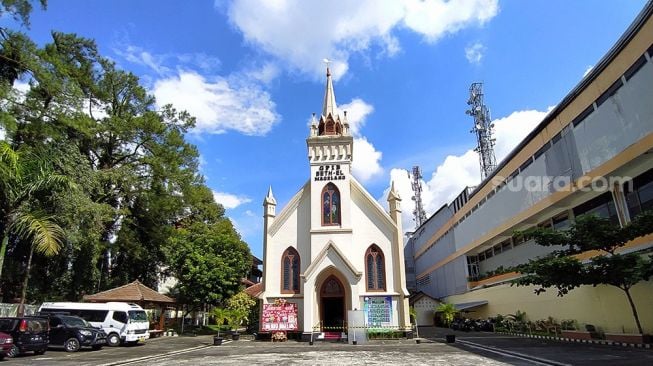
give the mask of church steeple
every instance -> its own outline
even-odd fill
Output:
[[[332,81],[331,74],[329,67],[327,66],[326,70],[326,74],[327,80],[325,93],[323,107],[322,115],[326,118],[331,114],[335,119],[336,115],[336,104],[334,90]]]
[[[327,65],[326,72],[326,76],[327,78],[322,113],[318,122],[316,119],[314,114],[311,120],[311,136],[348,136],[350,133],[346,110],[341,117],[337,109],[333,84],[329,67]]]

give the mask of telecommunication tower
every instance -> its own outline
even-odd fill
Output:
[[[477,138],[477,146],[475,149],[479,156],[481,175],[481,179],[486,179],[496,167],[496,162],[494,150],[495,140],[493,137],[493,129],[494,125],[491,122],[489,110],[484,103],[483,96],[482,83],[471,83],[470,90],[470,96],[467,103],[471,108],[465,112],[474,118],[474,127],[470,132],[475,134]]]
[[[415,165],[412,169],[412,177],[410,172],[408,175],[412,180],[411,184],[414,195],[412,196],[412,200],[415,201],[415,208],[413,212],[414,220],[416,224],[416,228],[421,226],[427,219],[426,214],[424,210],[422,201],[421,196],[422,189],[421,182],[422,177],[420,167]]]

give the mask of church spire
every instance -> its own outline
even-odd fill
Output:
[[[331,73],[327,62],[326,74],[327,80],[325,94],[324,99],[322,115],[326,117],[330,114],[335,118],[336,104],[334,90],[331,75]]]

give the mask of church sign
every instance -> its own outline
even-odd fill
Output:
[[[321,165],[315,173],[314,181],[318,181],[344,180],[345,176],[341,169],[340,164],[332,164],[330,165]]]
[[[293,331],[298,330],[298,313],[297,304],[283,301],[279,301],[271,304],[263,304],[262,319],[262,331]]]
[[[364,298],[364,313],[365,311],[368,326],[388,326],[392,324],[392,296],[376,296],[374,297],[370,296]]]

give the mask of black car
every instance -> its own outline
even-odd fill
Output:
[[[0,332],[11,335],[13,339],[13,344],[7,355],[9,357],[14,357],[25,352],[32,351],[37,355],[44,354],[47,349],[49,340],[48,331],[48,322],[46,318],[26,316],[24,317],[4,317],[0,318]]]
[[[68,352],[75,352],[84,346],[88,346],[95,350],[100,349],[106,344],[106,335],[104,331],[100,329],[92,327],[87,321],[80,317],[67,315],[48,315],[50,328],[50,347],[62,347]]]

